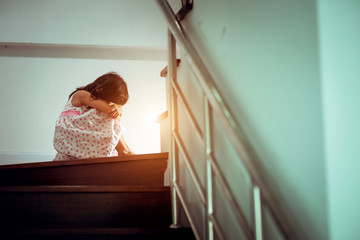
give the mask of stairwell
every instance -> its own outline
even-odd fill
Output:
[[[0,239],[142,239],[195,239],[191,229],[187,228],[171,229],[171,208],[170,191],[168,187],[164,187],[164,174],[167,164],[168,154],[163,152],[158,154],[150,154],[93,159],[9,165],[0,166]]]

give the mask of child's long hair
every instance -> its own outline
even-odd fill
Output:
[[[127,102],[129,97],[127,85],[125,81],[117,73],[113,72],[109,72],[99,77],[93,82],[87,85],[82,87],[76,88],[76,90],[69,95],[69,98],[76,92],[79,90],[85,90],[91,93],[91,96],[95,99],[100,99],[108,102],[112,102],[118,104],[123,105]]]

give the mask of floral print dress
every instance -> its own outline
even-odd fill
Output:
[[[118,154],[115,148],[121,136],[121,129],[120,121],[111,118],[106,114],[99,111],[94,108],[90,108],[86,106],[75,107],[71,104],[72,96],[65,106],[64,110],[59,117],[56,122],[54,138],[54,146],[57,152],[57,154],[54,160],[68,160],[86,158],[93,158],[113,156],[117,156]]]

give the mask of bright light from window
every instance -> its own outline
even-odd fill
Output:
[[[160,62],[152,63],[147,61],[145,62],[137,62],[131,66],[124,68],[127,71],[132,71],[125,75],[124,78],[127,82],[130,96],[129,100],[124,107],[124,111],[122,123],[126,130],[124,136],[130,148],[137,154],[156,153],[161,151],[160,134],[160,127],[156,120],[156,118],[166,110],[166,83],[164,78],[160,78],[160,72],[166,65],[166,63]]]
[[[150,109],[146,110],[148,111],[141,112],[135,117],[130,115],[131,119],[124,119],[123,124],[125,128],[124,136],[129,146],[135,153],[140,154],[161,152],[160,133],[160,124],[156,122],[157,117],[164,111],[156,110],[150,111]]]

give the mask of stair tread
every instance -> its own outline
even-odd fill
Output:
[[[133,240],[194,239],[192,230],[187,228],[172,229],[168,227],[171,223],[171,211],[170,188],[163,185],[163,175],[167,165],[168,153],[160,153],[158,154],[149,154],[92,159],[38,163],[19,164],[0,166],[0,192],[1,198],[0,239],[36,240],[45,239],[107,240],[114,239]]]
[[[38,162],[30,163],[13,164],[5,165],[0,166],[0,170],[16,169],[33,168],[49,167],[66,166],[73,165],[92,164],[109,163],[113,162],[130,161],[144,160],[159,159],[168,159],[168,152],[162,153],[141,154],[133,155],[123,155],[115,157],[94,158],[82,159],[73,160],[59,161]]]
[[[47,240],[49,239],[56,240],[116,240],[120,239],[125,240],[170,240],[168,239],[177,240],[195,240],[194,234],[190,228],[172,229],[163,227],[165,228],[104,228],[82,229],[30,229],[32,230],[22,229],[19,231],[0,232],[0,238],[10,240]]]
[[[53,185],[55,186],[49,185],[45,186],[41,185],[39,186],[0,186],[0,192],[80,192],[121,192],[166,192],[170,191],[169,187],[147,186],[106,186],[100,185],[102,186],[86,185]]]
[[[162,233],[166,234],[173,233],[192,233],[191,228],[180,228],[174,229],[167,227],[156,227],[148,228],[150,227],[144,228],[45,228],[33,229],[35,228],[28,229],[24,228],[18,229],[15,228],[11,229],[1,230],[1,234],[22,235],[81,235],[112,235],[133,234],[157,234]]]
[[[73,160],[37,163],[20,164],[0,166],[0,186],[11,186],[64,185],[100,185],[104,186],[108,185],[117,186],[155,186],[160,187],[164,186],[164,173],[167,167],[168,153],[159,153],[155,154],[149,154],[125,156]]]

